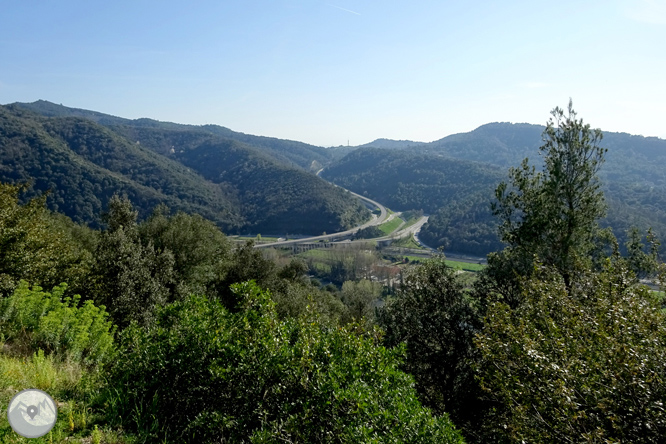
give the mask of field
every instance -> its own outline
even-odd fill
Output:
[[[393,219],[378,226],[379,229],[386,235],[388,235],[395,231],[403,222],[403,220],[398,217],[394,217]]]
[[[449,260],[447,258],[446,263],[448,266],[466,271],[477,272],[485,268],[485,265],[481,264],[464,262]]]
[[[425,248],[418,244],[414,239],[413,235],[410,235],[412,236],[402,238],[393,242],[391,245],[395,247],[409,248],[414,249],[419,249],[424,250]]]

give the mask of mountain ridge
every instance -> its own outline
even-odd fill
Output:
[[[0,106],[0,179],[9,182],[33,182],[33,189],[26,198],[52,190],[47,202],[52,210],[63,212],[77,221],[99,226],[98,218],[110,196],[115,193],[126,194],[139,210],[140,216],[144,219],[157,204],[164,203],[174,210],[198,213],[215,222],[228,232],[247,232],[257,230],[274,233],[293,232],[292,226],[304,234],[318,234],[348,228],[370,216],[368,212],[356,199],[350,199],[345,192],[300,168],[281,163],[258,148],[203,132],[185,130],[178,125],[163,130],[151,124],[149,128],[133,128],[145,132],[144,143],[126,137],[127,126],[117,125],[104,126],[84,117],[45,117],[19,106]],[[151,135],[157,135],[167,141],[175,135],[190,143],[168,156],[157,152],[145,143]],[[210,158],[204,162],[198,157],[206,148]],[[289,184],[289,189],[282,187],[280,183]]]

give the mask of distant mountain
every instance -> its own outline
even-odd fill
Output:
[[[300,167],[306,170],[313,170],[313,164],[325,164],[332,160],[331,152],[325,148],[295,141],[252,135],[236,132],[224,127],[216,125],[205,125],[201,126],[180,124],[144,118],[132,120],[92,111],[68,107],[41,100],[30,103],[15,103],[11,105],[26,109],[47,117],[79,117],[91,120],[104,126],[116,128],[126,128],[120,132],[128,132],[128,128],[133,128],[195,132],[216,136],[245,143],[261,150],[278,161],[287,165]]]
[[[123,119],[80,110],[71,111],[75,114],[89,113],[89,117],[45,117],[28,110],[24,105],[0,106],[0,180],[12,182],[32,181],[34,195],[50,190],[49,207],[66,214],[75,220],[95,225],[99,223],[98,217],[111,195],[117,192],[127,194],[144,218],[158,203],[165,203],[173,209],[197,213],[217,223],[227,232],[248,232],[253,231],[316,234],[347,228],[369,217],[367,210],[347,193],[298,168],[287,166],[260,149],[186,125],[166,124],[142,118],[130,125],[115,125]],[[36,102],[53,114],[69,110],[52,104]],[[94,121],[105,119],[110,124],[104,127]]]
[[[525,124],[497,123],[489,123],[467,133],[454,134],[423,145],[419,148],[427,152],[441,154],[459,159],[483,162],[505,167],[518,165],[526,157],[533,157],[541,143],[541,135],[545,127],[537,125]]]
[[[383,202],[398,210],[421,209],[432,214],[429,223],[423,227],[421,238],[432,246],[444,246],[450,251],[485,254],[499,246],[495,231],[495,221],[490,214],[489,207],[495,186],[506,177],[509,166],[518,166],[526,156],[536,165],[541,165],[539,147],[542,143],[541,135],[545,127],[527,124],[490,123],[468,133],[452,135],[436,141],[406,149],[359,148],[325,169],[322,176],[351,190]],[[634,225],[644,230],[651,226],[662,240],[666,240],[666,140],[608,132],[600,145],[609,149],[600,175],[609,207],[608,217],[601,224],[612,227],[621,242],[625,237],[625,231]]]
[[[540,125],[503,123],[491,123],[482,126],[468,133],[455,134],[419,147],[423,152],[439,154],[454,158],[488,163],[506,168],[519,165],[522,160],[527,157],[537,165],[541,164],[539,148],[543,143],[541,136],[546,127]],[[636,136],[623,133],[605,132],[601,145],[608,149],[605,163],[599,175],[610,186],[615,181],[642,183],[652,186],[666,185],[666,140],[653,137]]]
[[[394,140],[381,138],[373,141],[369,143],[359,146],[358,148],[363,148],[370,147],[388,149],[405,149],[425,145],[425,143],[421,142],[417,142],[406,140]]]

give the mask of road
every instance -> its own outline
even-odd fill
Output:
[[[421,228],[428,220],[428,216],[422,216],[417,222],[410,226],[382,237],[373,239],[379,241],[383,240],[396,239],[400,239],[407,236],[412,234],[416,234]]]
[[[360,195],[356,193],[346,190],[350,193],[368,204],[380,210],[380,214],[378,217],[373,214],[373,218],[369,221],[362,225],[345,231],[329,234],[311,237],[261,244],[255,244],[254,248],[267,248],[271,247],[292,245],[302,243],[316,242],[322,240],[329,240],[341,237],[351,236],[353,234],[357,231],[367,227],[382,224],[386,220],[388,213],[385,207],[379,203],[366,197]]]
[[[331,240],[337,238],[350,236],[362,229],[372,226],[376,226],[382,224],[390,218],[386,209],[383,205],[373,200],[333,184],[335,186],[343,189],[365,202],[367,206],[376,208],[380,210],[380,214],[378,217],[373,214],[373,218],[369,221],[362,225],[348,230],[324,235],[261,244],[255,244],[254,248],[263,248],[278,247],[306,243],[316,242],[322,240]],[[418,233],[423,225],[428,221],[428,216],[422,216],[415,224],[398,231],[382,237],[373,239],[379,241],[393,239],[399,239],[409,235],[413,234],[417,243],[433,251],[435,251],[420,242],[418,238]],[[318,177],[323,170],[323,167],[316,174]]]

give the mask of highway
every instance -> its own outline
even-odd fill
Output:
[[[265,248],[292,245],[302,243],[316,242],[322,240],[331,240],[337,238],[350,236],[357,232],[357,231],[367,227],[382,224],[387,219],[388,213],[385,207],[379,203],[366,197],[360,195],[356,193],[346,190],[369,205],[374,207],[380,210],[380,214],[377,218],[374,214],[371,220],[360,226],[345,231],[329,234],[311,237],[274,242],[262,244],[255,244],[254,248]]]
[[[373,215],[372,219],[364,224],[345,231],[316,236],[282,241],[259,244],[254,245],[255,248],[262,248],[279,247],[304,243],[310,243],[322,240],[332,240],[337,238],[348,237],[354,234],[358,231],[367,227],[380,225],[389,219],[387,209],[381,204],[373,200],[333,184],[335,186],[343,189],[363,201],[369,207],[373,207],[380,210],[380,216]],[[398,231],[382,237],[371,240],[381,241],[393,239],[400,239],[409,235],[413,234],[416,242],[432,251],[436,251],[421,243],[418,237],[418,233],[423,225],[428,221],[428,216],[422,216],[415,224]],[[318,177],[323,170],[323,167],[316,174]],[[371,239],[364,239],[358,241],[366,241]]]

